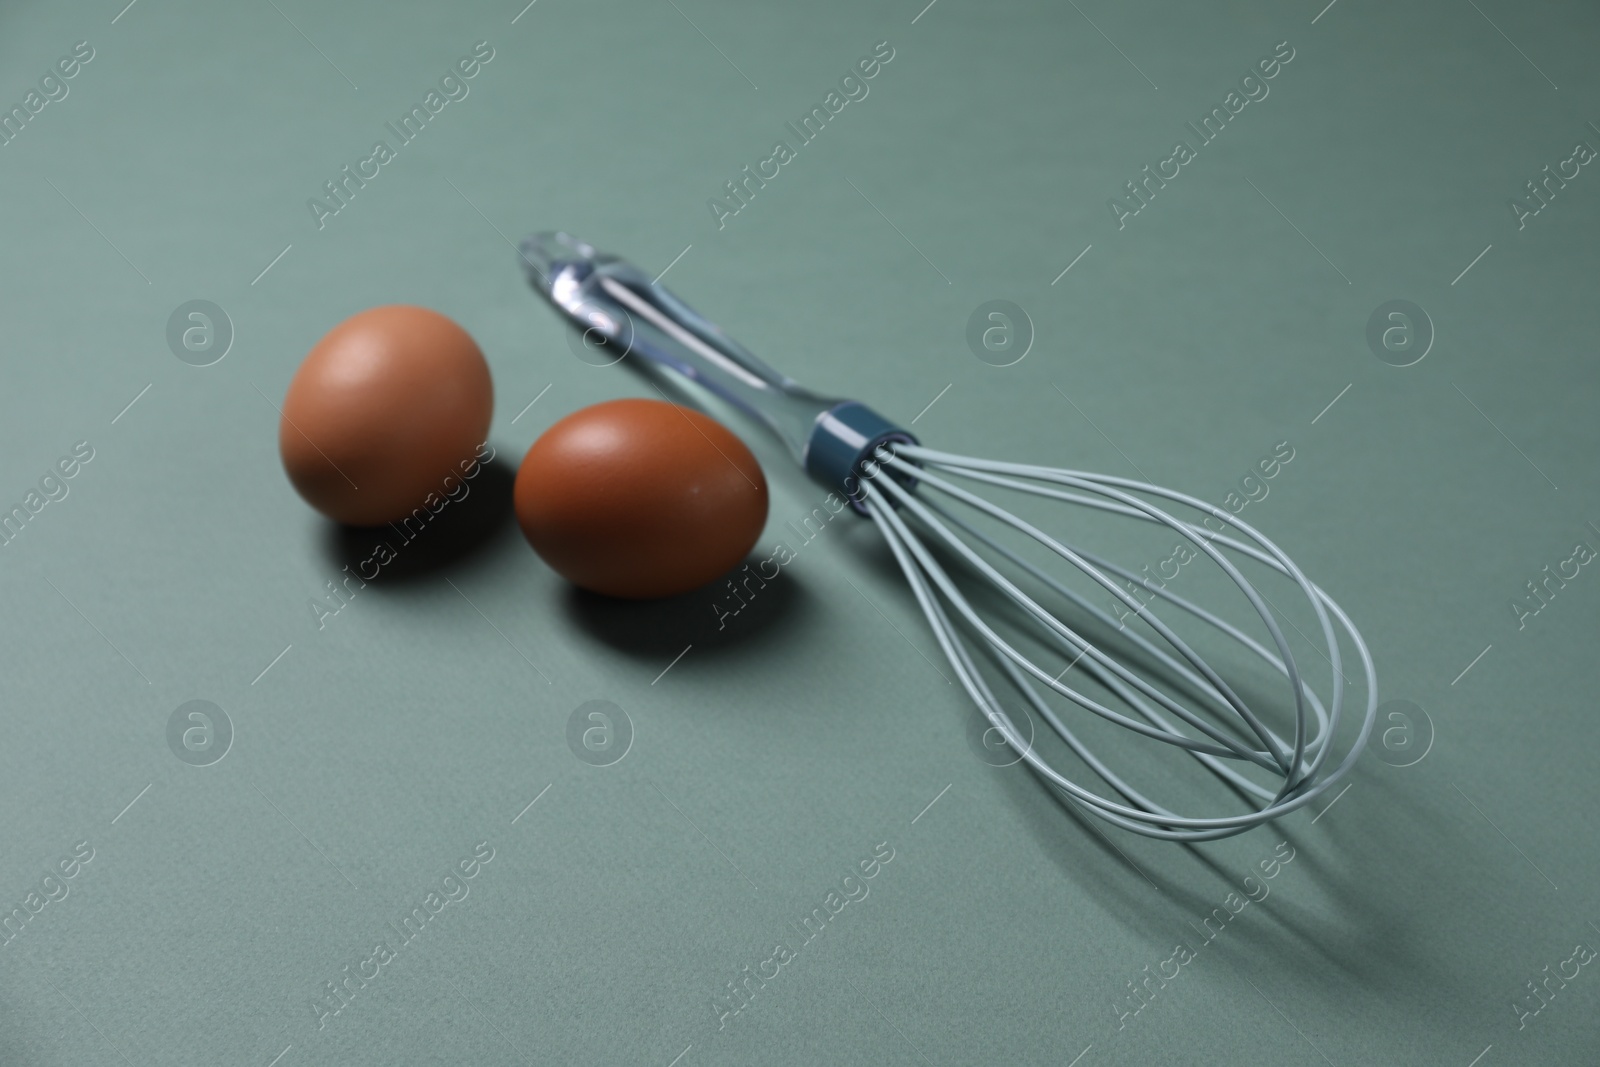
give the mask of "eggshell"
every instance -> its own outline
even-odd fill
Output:
[[[280,455],[291,483],[308,503],[332,519],[352,525],[377,525],[406,517],[434,493],[443,498],[454,486],[462,462],[472,458],[486,438],[493,411],[493,387],[487,362],[469,334],[449,318],[421,307],[395,305],[369,309],[344,320],[321,339],[300,365],[285,395],[279,434]]]
[[[551,567],[578,586],[608,596],[635,599],[666,597],[698,588],[736,566],[753,547],[764,526],[768,509],[767,485],[759,463],[741,440],[720,424],[698,411],[656,400],[623,399],[586,407],[558,421],[535,442],[522,461],[514,487],[515,511],[528,542]]]

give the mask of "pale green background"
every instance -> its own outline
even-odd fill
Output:
[[[8,107],[77,40],[97,56],[0,156],[4,336],[0,500],[11,503],[80,438],[97,457],[0,557],[5,668],[0,755],[0,905],[9,910],[81,839],[96,858],[0,955],[0,1064],[163,1064],[678,1063],[1175,1064],[1589,1064],[1600,1050],[1600,975],[1589,968],[1519,1033],[1511,1001],[1581,940],[1600,947],[1593,686],[1600,580],[1586,570],[1520,632],[1508,601],[1600,520],[1594,364],[1600,175],[1589,167],[1520,233],[1505,201],[1600,123],[1600,14],[1582,3],[1272,4],[937,2],[791,4],[545,0],[455,4],[204,3],[11,2],[0,9],[0,101]],[[618,635],[503,526],[488,547],[435,574],[366,590],[319,633],[306,603],[337,570],[324,523],[294,496],[276,458],[275,402],[307,347],[340,318],[375,303],[419,302],[454,316],[481,342],[497,381],[494,445],[510,463],[560,415],[606,397],[650,394],[638,377],[575,360],[554,315],[528,291],[505,238],[557,225],[659,270],[686,248],[667,281],[747,345],[806,381],[911,419],[926,440],[963,451],[1148,476],[1216,499],[1280,439],[1298,452],[1253,514],[1357,618],[1377,655],[1383,696],[1422,704],[1438,732],[1427,758],[1403,771],[1366,756],[1336,808],[1195,850],[1094,830],[1066,815],[1025,772],[983,767],[964,740],[975,712],[893,628],[937,660],[915,604],[862,523],[836,524],[787,569],[765,615],[732,641],[703,640],[653,685],[687,637],[680,628]],[[479,840],[498,850],[470,893],[320,1033],[306,1003]],[[304,203],[480,39],[497,51],[471,89],[319,233]],[[720,232],[704,203],[880,39],[897,50],[870,90]],[[1120,233],[1106,200],[1285,38],[1297,56],[1222,137]],[[871,888],[720,1034],[707,1003],[882,840],[897,852]],[[1298,857],[1232,926],[1120,1033],[1112,1005],[1285,837]],[[1425,361],[1397,370],[1367,350],[1367,315],[1397,296],[1427,308],[1438,337]],[[967,315],[995,297],[1023,305],[1038,333],[1025,361],[996,370],[966,350]],[[164,741],[171,710],[195,697],[221,704],[237,729],[232,752],[205,769],[181,764]],[[597,770],[567,750],[567,715],[590,698],[626,708],[638,735],[625,761]],[[224,361],[195,369],[167,350],[168,313],[196,297],[225,307],[237,336]],[[822,495],[742,423],[770,476],[773,539]]]

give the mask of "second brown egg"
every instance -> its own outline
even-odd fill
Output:
[[[767,486],[760,465],[742,441],[719,423],[698,411],[656,400],[624,399],[593,405],[565,417],[547,430],[526,453],[515,481],[514,500],[519,523],[530,544],[549,565],[577,586],[609,596],[634,599],[666,597],[701,587],[737,565],[753,547],[764,526],[768,508]]]

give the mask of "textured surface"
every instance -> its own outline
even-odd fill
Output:
[[[1600,612],[1595,344],[1600,176],[1573,144],[1600,146],[1596,11],[1583,3],[998,3],[743,5],[712,0],[346,5],[139,0],[129,7],[8,2],[0,13],[0,105],[15,106],[84,39],[94,52],[0,151],[6,334],[0,393],[0,501],[24,507],[0,552],[5,744],[0,746],[0,905],[28,916],[0,953],[0,1064],[777,1063],[1594,1063],[1600,977],[1574,946],[1600,947],[1592,642]],[[638,377],[585,362],[522,278],[511,242],[553,225],[636,259],[751,348],[820,390],[856,396],[948,449],[1137,474],[1215,499],[1269,493],[1246,510],[1357,618],[1377,654],[1383,698],[1421,707],[1362,763],[1332,809],[1192,851],[1094,830],[1066,815],[1026,774],[984,766],[966,739],[976,713],[942,679],[915,605],[864,524],[845,514],[807,541],[792,528],[823,498],[767,439],[748,436],[771,479],[772,515],[756,555],[784,540],[795,556],[736,616],[725,593],[627,612],[572,593],[529,552],[505,509],[509,462],[561,414],[609,397],[653,395]],[[433,306],[473,332],[496,374],[495,463],[366,586],[376,546],[341,539],[296,497],[278,467],[274,405],[307,348],[350,312],[385,302]],[[1294,55],[1208,145],[1190,130],[1284,40]],[[809,144],[789,130],[883,40],[873,77]],[[1197,928],[1264,861],[1294,857],[1212,942]],[[969,349],[969,318],[992,299],[1026,309],[1032,348],[997,333]],[[809,944],[796,927],[864,862],[875,874]],[[1368,320],[1392,299],[1421,305],[1436,337],[1414,365],[1402,320]],[[714,1002],[746,967],[778,973],[720,1030]],[[736,213],[707,206],[745,166],[773,174]],[[312,1006],[346,968],[375,974],[336,1017]],[[1148,201],[1108,205],[1146,167],[1177,174]],[[441,107],[408,144],[390,129],[434,89]],[[1267,483],[1240,481],[1283,441],[1294,457]],[[183,346],[189,300],[224,309]],[[1165,971],[1142,1008],[1128,984]],[[349,202],[307,206],[338,178]],[[1524,188],[1551,167],[1547,204]]]

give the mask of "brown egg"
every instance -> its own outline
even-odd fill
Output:
[[[561,419],[539,438],[524,457],[515,482],[514,503],[521,527],[530,544],[551,567],[579,587],[614,597],[638,599],[670,596],[701,587],[737,565],[754,545],[765,524],[769,500],[763,471],[745,444],[722,425],[698,411],[655,400],[623,399],[590,406]]]
[[[421,307],[394,305],[364,310],[338,324],[312,348],[292,379],[283,404],[279,436],[280,454],[290,481],[306,501],[333,520],[354,525],[376,525],[400,519],[422,505],[430,493],[448,494],[447,478],[459,475],[460,463],[474,456],[487,435],[493,409],[493,388],[488,366],[472,337],[448,317]]]

